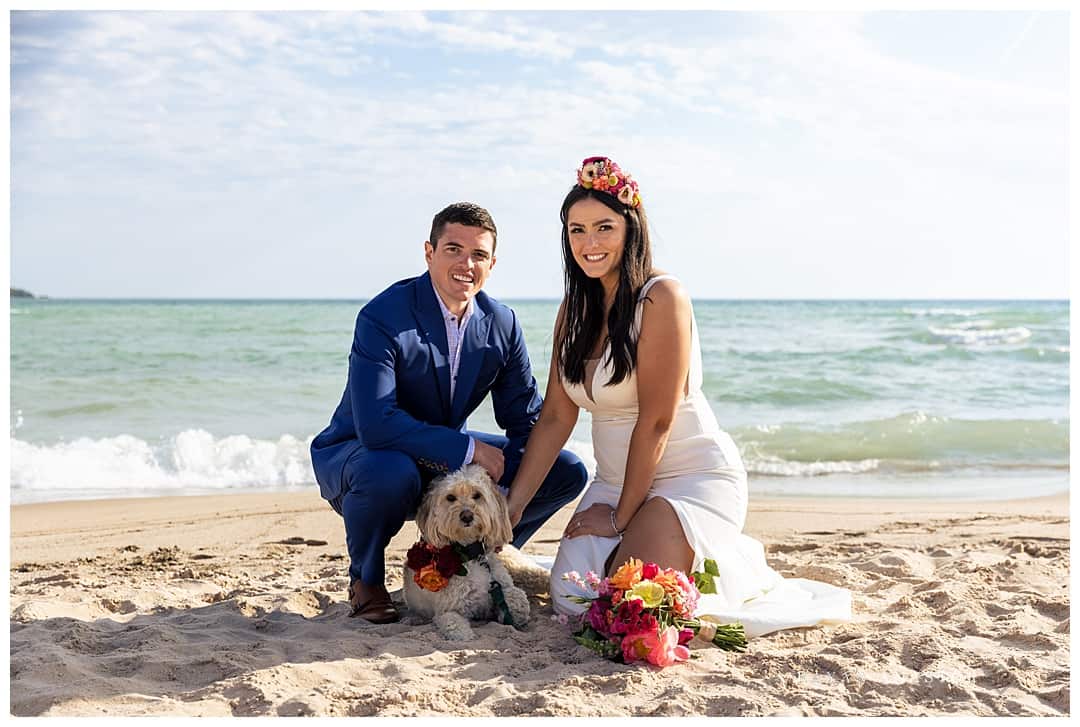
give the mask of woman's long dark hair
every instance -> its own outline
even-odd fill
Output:
[[[613,374],[607,385],[617,384],[633,372],[637,346],[632,331],[638,296],[645,283],[653,273],[650,241],[644,207],[630,208],[608,193],[591,190],[575,185],[565,198],[561,208],[563,261],[565,285],[564,319],[556,341],[562,375],[567,382],[578,384],[584,383],[586,360],[604,328],[604,291],[600,280],[588,277],[575,261],[570,243],[567,222],[569,209],[577,202],[587,198],[595,199],[619,214],[626,222],[625,244],[619,270],[619,283],[611,309],[607,313],[607,326],[610,345],[608,359],[613,365]]]

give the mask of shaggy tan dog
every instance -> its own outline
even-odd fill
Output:
[[[460,641],[472,639],[474,635],[469,623],[470,619],[498,619],[508,612],[515,627],[522,628],[529,621],[530,609],[526,594],[515,585],[506,567],[494,551],[507,545],[513,536],[505,499],[482,466],[472,464],[432,481],[419,507],[416,521],[424,541],[435,550],[456,544],[459,552],[469,551],[465,575],[452,574],[444,585],[439,574],[428,573],[440,590],[428,590],[417,584],[414,571],[406,562],[404,574],[404,598],[409,609],[413,614],[432,619],[444,638]],[[500,609],[498,588],[493,588],[493,581],[500,588],[506,609]]]

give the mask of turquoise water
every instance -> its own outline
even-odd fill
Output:
[[[721,425],[734,436],[751,474],[751,490],[760,494],[940,497],[1013,497],[1064,491],[1068,486],[1069,414],[1069,306],[1065,301],[694,301],[705,370],[704,390]],[[11,299],[11,481],[13,502],[157,494],[298,489],[315,486],[306,451],[311,438],[326,425],[343,389],[357,301],[81,301]],[[537,380],[545,386],[557,301],[509,301],[522,321]],[[588,414],[583,412],[569,446],[591,464]],[[487,404],[470,419],[472,429],[497,430]]]

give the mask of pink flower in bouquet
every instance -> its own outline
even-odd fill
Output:
[[[643,563],[641,576],[643,580],[652,580],[659,574],[660,570],[657,564],[649,562],[644,564]]]
[[[669,626],[658,634],[654,631],[644,634],[639,645],[647,649],[647,659],[650,663],[662,667],[670,666],[678,662],[689,659],[690,653],[687,647],[679,643],[679,629],[673,626]]]
[[[681,597],[676,599],[678,606],[677,610],[680,616],[684,618],[692,618],[697,608],[700,596],[700,592],[693,582],[681,571],[675,571],[675,579],[680,592]]]
[[[692,618],[698,604],[700,593],[692,581],[683,573],[674,569],[665,569],[652,578],[653,582],[659,584],[670,597],[675,613],[682,618]]]
[[[586,614],[586,620],[591,627],[601,634],[606,636],[611,633],[611,625],[609,618],[611,615],[611,601],[605,598],[599,598],[593,602]]]
[[[628,664],[632,663],[637,660],[648,660],[650,651],[649,640],[655,640],[656,636],[655,632],[650,633],[645,632],[635,634],[626,636],[621,643],[623,661]]]
[[[680,630],[678,640],[679,645],[684,645],[690,642],[694,637],[695,633],[692,629],[688,628],[684,628]]]

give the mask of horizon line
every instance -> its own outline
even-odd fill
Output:
[[[31,297],[10,296],[9,301],[124,302],[169,302],[180,301],[203,302],[368,302],[373,297],[114,297],[80,296],[74,297],[40,296]],[[1071,298],[1035,297],[992,298],[986,297],[945,297],[937,298],[915,297],[888,297],[874,298],[852,297],[744,297],[728,298],[691,296],[691,300],[722,302],[1021,302],[1070,302]],[[524,296],[520,297],[499,297],[497,301],[543,302],[559,302],[563,297]]]

